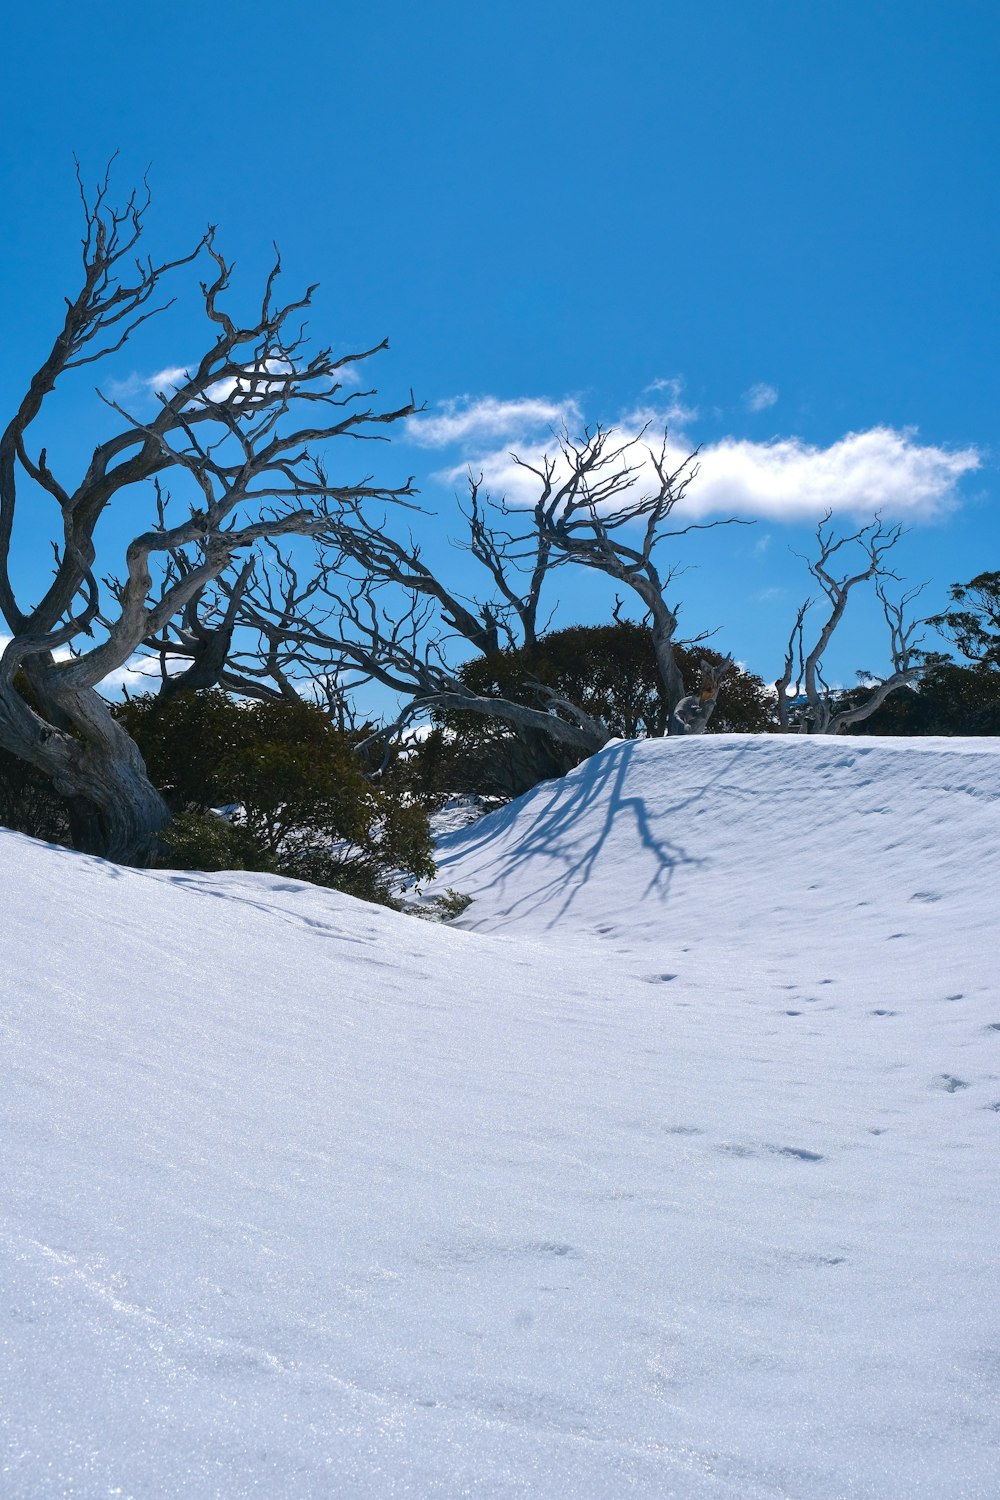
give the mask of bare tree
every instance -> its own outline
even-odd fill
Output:
[[[85,225],[80,288],[67,302],[62,326],[0,438],[0,609],[11,637],[0,658],[0,745],[44,773],[69,803],[77,847],[131,863],[149,860],[168,810],[147,776],[138,750],[96,689],[146,642],[168,637],[176,620],[186,632],[189,686],[220,679],[219,655],[227,656],[239,608],[252,576],[248,555],[266,539],[320,535],[340,504],[403,499],[412,486],[387,489],[368,475],[344,484],[329,480],[316,447],[338,437],[372,438],[377,424],[389,424],[415,410],[412,401],[392,411],[368,406],[373,390],[344,389],[342,370],[387,345],[336,357],[326,348],[310,353],[299,315],[309,306],[315,287],[287,304],[274,298],[281,263],[277,255],[254,318],[242,325],[222,305],[232,275],[210,229],[191,251],[161,264],[138,254],[149,195],[133,193],[122,208],[111,206],[107,175],[90,197],[81,186]],[[147,420],[106,399],[117,428],[96,446],[81,476],[58,477],[32,436],[64,376],[116,354],[140,326],[158,311],[161,285],[171,272],[198,259],[207,261],[208,277],[200,286],[211,341],[201,359],[158,396],[156,413]],[[53,579],[38,603],[23,604],[15,587],[12,554],[24,505],[36,535],[40,504],[47,504],[57,533]],[[117,579],[101,578],[95,533],[108,508],[146,495],[152,512],[149,526],[130,540]],[[228,573],[227,611],[205,638],[193,602]],[[182,492],[171,502],[164,480],[172,479]]]
[[[895,602],[886,593],[886,584],[899,578],[885,560],[903,535],[899,525],[886,526],[879,518],[851,534],[838,537],[830,525],[832,512],[827,511],[817,528],[818,555],[806,563],[828,604],[811,646],[805,645],[805,624],[816,600],[807,599],[798,609],[789,639],[783,672],[775,684],[780,732],[835,734],[870,717],[892,692],[916,680],[924,667],[918,632],[924,621],[907,619],[907,611],[922,589],[911,589]],[[892,672],[882,679],[865,674],[868,683],[860,696],[845,700],[843,692],[832,689],[823,675],[823,656],[846,611],[851,592],[872,581],[887,623]],[[842,570],[840,564],[853,551],[862,555],[857,571]]]
[[[328,511],[316,558],[302,571],[288,549],[269,544],[251,573],[232,568],[207,583],[160,635],[146,638],[142,647],[160,663],[161,692],[166,696],[186,686],[216,686],[254,698],[294,697],[304,692],[321,699],[337,722],[355,725],[350,692],[365,682],[378,682],[404,702],[396,719],[359,744],[364,755],[386,746],[413,721],[436,711],[457,710],[504,723],[531,748],[543,740],[578,757],[598,751],[611,737],[604,723],[542,683],[527,680],[521,700],[477,693],[463,680],[454,656],[467,647],[487,657],[506,649],[535,648],[539,640],[541,592],[549,570],[549,542],[511,524],[516,515],[481,492],[481,482],[471,478],[468,504],[460,507],[467,531],[454,544],[473,555],[486,582],[486,592],[470,598],[459,593],[425,562],[419,542],[394,538],[383,515],[375,517],[358,500],[346,499]]]
[[[322,539],[325,560],[321,571],[302,578],[289,555],[273,550],[266,572],[258,568],[252,578],[222,576],[202,603],[201,624],[174,621],[167,635],[148,645],[166,659],[184,657],[227,664],[216,679],[222,686],[256,696],[299,691],[303,675],[325,686],[373,679],[401,696],[405,705],[385,736],[434,711],[458,710],[502,722],[528,744],[538,736],[579,756],[593,753],[608,742],[609,728],[582,707],[528,676],[520,699],[473,692],[453,662],[456,643],[488,657],[506,649],[531,653],[548,623],[541,615],[543,589],[557,566],[572,562],[595,568],[638,594],[649,615],[656,663],[666,692],[668,733],[701,733],[708,726],[730,658],[703,665],[698,692],[688,694],[676,655],[677,609],[665,599],[678,567],[661,568],[657,551],[664,541],[731,522],[669,524],[697,469],[694,454],[673,470],[667,463],[666,442],[652,452],[633,440],[615,444],[611,431],[597,430],[576,445],[564,434],[556,457],[521,466],[538,477],[541,491],[532,506],[494,500],[475,476],[470,476],[464,537],[456,543],[474,557],[487,586],[484,594],[462,596],[427,562],[412,535],[402,542],[356,501],[340,505]],[[235,620],[242,628],[240,649],[210,648],[214,633],[231,631]],[[649,464],[656,479],[650,491],[640,490]],[[330,700],[343,713],[343,694],[333,693]]]
[[[575,442],[564,432],[555,453],[534,464],[515,457],[515,461],[538,480],[539,492],[533,508],[535,532],[552,562],[569,561],[598,571],[637,594],[649,621],[657,666],[670,711],[669,733],[701,733],[707,728],[728,663],[711,670],[712,682],[703,682],[695,711],[675,653],[678,607],[668,601],[667,592],[681,569],[675,561],[662,566],[659,556],[663,544],[702,530],[743,523],[734,517],[708,522],[674,523],[674,513],[698,472],[697,451],[672,468],[665,432],[659,448],[646,447],[639,439],[616,442],[614,430],[597,427]]]
[[[375,529],[381,556],[388,558],[389,577],[379,574],[379,564],[366,547],[348,558],[328,544],[340,531],[328,531],[325,558],[307,575],[301,575],[292,558],[275,546],[250,581],[220,579],[206,612],[221,622],[228,617],[224,596],[239,585],[238,616],[240,635],[217,685],[253,697],[292,697],[307,692],[322,699],[333,716],[345,722],[353,689],[373,681],[390,690],[403,704],[395,719],[359,742],[362,755],[387,744],[408,725],[436,710],[456,710],[503,722],[522,732],[540,734],[583,755],[599,750],[610,738],[606,725],[542,684],[528,685],[534,703],[481,694],[471,690],[448,659],[456,634],[477,644],[496,627],[489,603],[475,608],[449,594],[437,578],[412,571],[413,554],[403,563],[390,540]],[[177,646],[166,640],[161,643],[166,669]],[[347,570],[348,560],[359,564],[353,576]],[[354,531],[350,545],[356,550],[360,533]]]
[[[702,659],[700,663],[701,682],[699,692],[687,695],[675,706],[671,717],[675,733],[696,734],[705,732],[716,706],[722,682],[735,665],[731,654],[714,663]]]

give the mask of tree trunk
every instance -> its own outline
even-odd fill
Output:
[[[52,674],[44,670],[31,672],[29,697],[39,706],[37,712],[13,683],[0,683],[0,745],[47,776],[56,792],[68,802],[72,843],[78,850],[129,865],[146,866],[156,861],[159,832],[170,819],[169,807],[150,781],[139,748],[112,715],[105,701],[94,690],[61,694]]]
[[[666,730],[667,734],[682,732],[675,717],[677,708],[686,697],[686,689],[674,648],[673,639],[677,619],[657,592],[646,590],[641,596],[650,609],[652,642],[657,668],[664,690],[668,712]]]
[[[155,862],[159,846],[157,835],[170,819],[167,804],[149,781],[145,773],[136,774],[135,768],[110,760],[91,769],[86,792],[69,793],[61,777],[54,785],[67,797],[72,844],[77,850],[127,865],[145,867]]]

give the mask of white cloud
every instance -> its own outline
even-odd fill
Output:
[[[168,388],[175,388],[189,378],[189,371],[183,367],[167,367],[151,376],[145,383],[152,392],[159,392]]]
[[[811,521],[828,510],[840,515],[870,518],[876,511],[888,519],[930,521],[958,504],[957,484],[963,476],[981,467],[981,456],[975,448],[951,449],[919,442],[914,429],[877,428],[849,433],[824,447],[793,437],[757,442],[731,437],[703,446],[698,455],[698,472],[682,503],[684,519],[695,520],[730,514],[746,518],[763,517],[776,522]],[[534,497],[535,481],[514,463],[506,449],[469,453],[443,476],[455,482],[471,467],[482,470],[493,491],[506,494],[511,503],[529,503]],[[620,438],[637,444],[630,461],[649,465],[640,431],[647,423],[654,435],[662,425],[664,413],[644,408],[628,414],[618,425]],[[554,447],[550,439],[517,447],[518,456],[535,465]],[[671,435],[667,457],[676,469],[693,447],[680,433]]]
[[[809,444],[798,438],[777,439],[765,444],[728,438],[701,451],[700,472],[690,491],[691,508],[701,514],[729,512],[787,520],[810,519],[827,510],[868,517],[877,511],[888,518],[930,520],[957,503],[956,485],[963,475],[980,467],[981,457],[974,448],[955,450],[918,443],[915,431],[878,427],[863,432],[849,433],[826,447]]]
[[[109,398],[120,403],[134,401],[138,398],[146,398],[150,396],[175,387],[187,377],[188,372],[182,367],[170,366],[147,376],[134,372],[123,379],[110,379],[105,387]]]
[[[476,399],[464,396],[439,403],[435,414],[414,416],[405,421],[407,437],[420,447],[441,448],[473,442],[523,440],[567,426],[571,427],[581,421],[580,409],[573,398],[556,401],[530,397],[507,401],[492,397]]]
[[[666,404],[655,413],[656,419],[661,426],[680,426],[698,420],[699,412],[697,408],[684,405],[682,398],[685,383],[678,377],[656,379],[644,389],[643,395],[653,393],[666,396]]]
[[[743,393],[742,399],[745,406],[750,412],[759,412],[775,405],[779,398],[779,392],[775,386],[763,382],[757,382]]]

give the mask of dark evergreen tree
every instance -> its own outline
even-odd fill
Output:
[[[503,650],[469,660],[457,671],[463,683],[477,694],[537,704],[540,690],[548,690],[604,723],[613,738],[660,737],[666,735],[671,711],[656,660],[649,626],[620,620],[608,625],[570,627],[547,634],[530,647]],[[425,793],[471,791],[503,796],[516,796],[542,780],[564,774],[586,757],[571,747],[555,743],[549,737],[459,710],[439,710],[435,715],[437,727],[411,754],[409,775]],[[765,732],[774,727],[774,700],[760,677],[732,666],[723,677],[708,732]],[[719,652],[699,646],[674,648],[684,678],[696,682],[703,661],[713,668],[727,660]]]

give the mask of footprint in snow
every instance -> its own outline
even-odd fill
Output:
[[[942,1091],[953,1093],[969,1087],[968,1082],[949,1074],[941,1074],[933,1081],[931,1086]]]
[[[894,1016],[898,1013],[888,1009],[878,1008],[869,1013],[879,1017],[889,1017]]]
[[[669,982],[677,978],[677,973],[660,973],[644,976],[645,982],[652,984],[657,984]]]
[[[825,1160],[824,1156],[820,1153],[801,1148],[767,1144],[762,1149],[767,1153],[809,1162],[819,1162]],[[752,1147],[733,1143],[723,1143],[716,1148],[720,1153],[740,1158],[757,1157],[760,1153]]]

